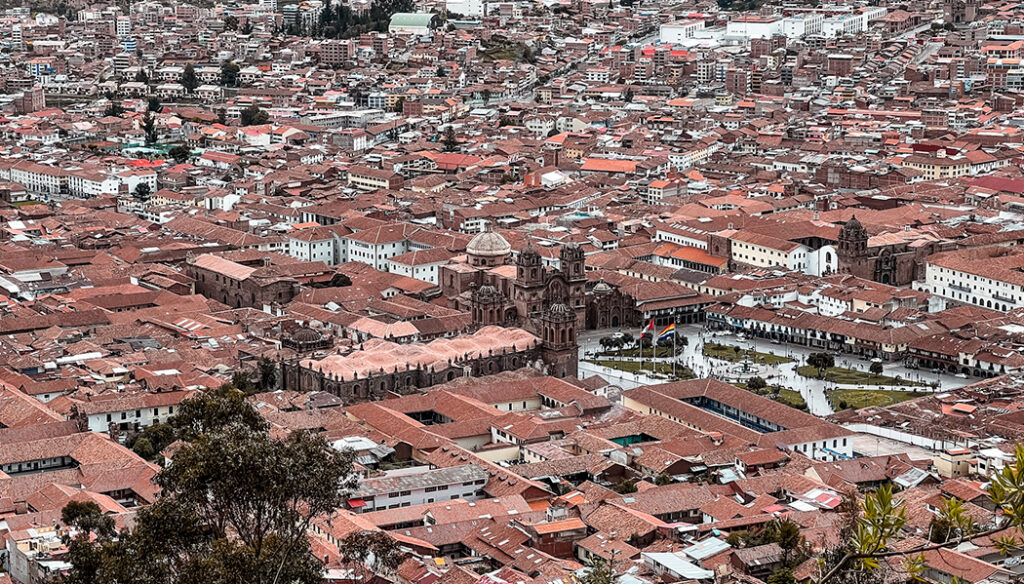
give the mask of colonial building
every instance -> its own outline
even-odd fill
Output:
[[[189,256],[186,260],[185,273],[195,281],[196,292],[234,308],[245,307],[262,308],[276,304],[286,304],[299,292],[302,284],[330,281],[335,272],[321,262],[299,262],[281,265],[270,265],[270,261],[265,259],[259,267],[236,262],[214,254],[204,254],[197,257]]]
[[[923,276],[924,261],[929,255],[951,248],[950,244],[930,234],[922,234],[916,231],[909,231],[886,233],[870,237],[866,229],[854,215],[840,230],[837,254],[839,262],[839,273],[848,273],[858,277],[896,286],[907,285]]]
[[[347,354],[283,361],[282,366],[283,389],[302,392],[325,391],[341,397],[346,404],[378,400],[451,381],[459,377],[473,377],[532,367],[556,377],[576,377],[578,360],[575,323],[572,311],[564,305],[557,304],[550,307],[540,319],[543,334],[541,338],[523,329],[486,326],[474,333],[450,339],[444,338],[425,343],[399,344],[377,339],[366,342],[358,349]]]

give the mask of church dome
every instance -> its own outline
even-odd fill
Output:
[[[593,290],[595,293],[602,294],[610,293],[612,290],[611,286],[602,279],[595,286]]]
[[[312,344],[320,342],[323,338],[320,332],[308,327],[301,327],[292,333],[291,337],[291,341],[296,344]]]
[[[504,237],[492,231],[488,231],[477,234],[467,245],[467,254],[480,257],[499,257],[508,255],[511,251],[511,246]]]

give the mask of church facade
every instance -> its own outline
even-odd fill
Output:
[[[558,270],[544,267],[540,252],[529,243],[513,263],[511,256],[511,246],[496,232],[484,232],[475,237],[467,247],[467,262],[440,266],[439,279],[443,295],[451,305],[471,313],[475,324],[483,325],[519,326],[539,333],[539,323],[548,309],[555,305],[568,306],[576,318],[577,328],[585,323],[586,279],[583,250],[576,244],[565,245],[560,249]]]
[[[840,230],[838,239],[837,254],[839,262],[839,272],[889,285],[900,286],[908,285],[916,279],[922,278],[925,260],[930,255],[946,250],[951,247],[940,241],[925,241],[895,237],[879,238],[872,242],[867,230],[854,215]]]

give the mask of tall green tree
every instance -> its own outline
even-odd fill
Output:
[[[269,121],[269,114],[254,103],[250,105],[241,111],[240,122],[242,126],[260,125],[265,124]]]
[[[155,118],[153,117],[151,112],[147,111],[141,122],[141,126],[146,135],[145,139],[147,144],[152,144],[156,142],[158,137],[155,122]]]
[[[220,85],[227,87],[234,87],[238,85],[238,81],[240,70],[239,65],[233,62],[224,62],[221,66]]]
[[[195,71],[194,65],[190,63],[185,66],[181,80],[181,85],[185,88],[188,93],[193,93],[197,87],[201,84],[199,79]]]
[[[133,198],[139,201],[143,202],[148,201],[151,195],[151,188],[148,183],[141,182],[138,183],[133,191]]]
[[[459,149],[460,143],[453,127],[449,125],[444,130],[442,141],[443,146],[446,152],[454,152]]]
[[[168,155],[178,163],[182,163],[188,160],[191,155],[191,150],[187,145],[180,144],[173,147],[168,151]]]
[[[808,355],[806,360],[807,364],[814,367],[818,370],[819,377],[823,375],[826,370],[835,366],[835,360],[832,354],[824,352],[818,352]]]
[[[185,401],[173,425],[188,442],[176,453],[173,463],[156,475],[155,482],[162,489],[159,500],[138,512],[134,528],[112,536],[98,535],[70,550],[71,576],[67,581],[76,584],[172,583],[217,584],[321,584],[323,567],[311,554],[307,534],[311,522],[341,506],[353,485],[352,454],[334,451],[321,437],[305,432],[295,432],[283,440],[271,438],[259,414],[240,398],[236,390],[227,388]]]

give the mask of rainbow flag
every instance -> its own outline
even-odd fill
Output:
[[[661,341],[666,339],[671,336],[674,337],[675,331],[675,323],[671,323],[663,330],[661,332],[658,336],[658,340]]]

